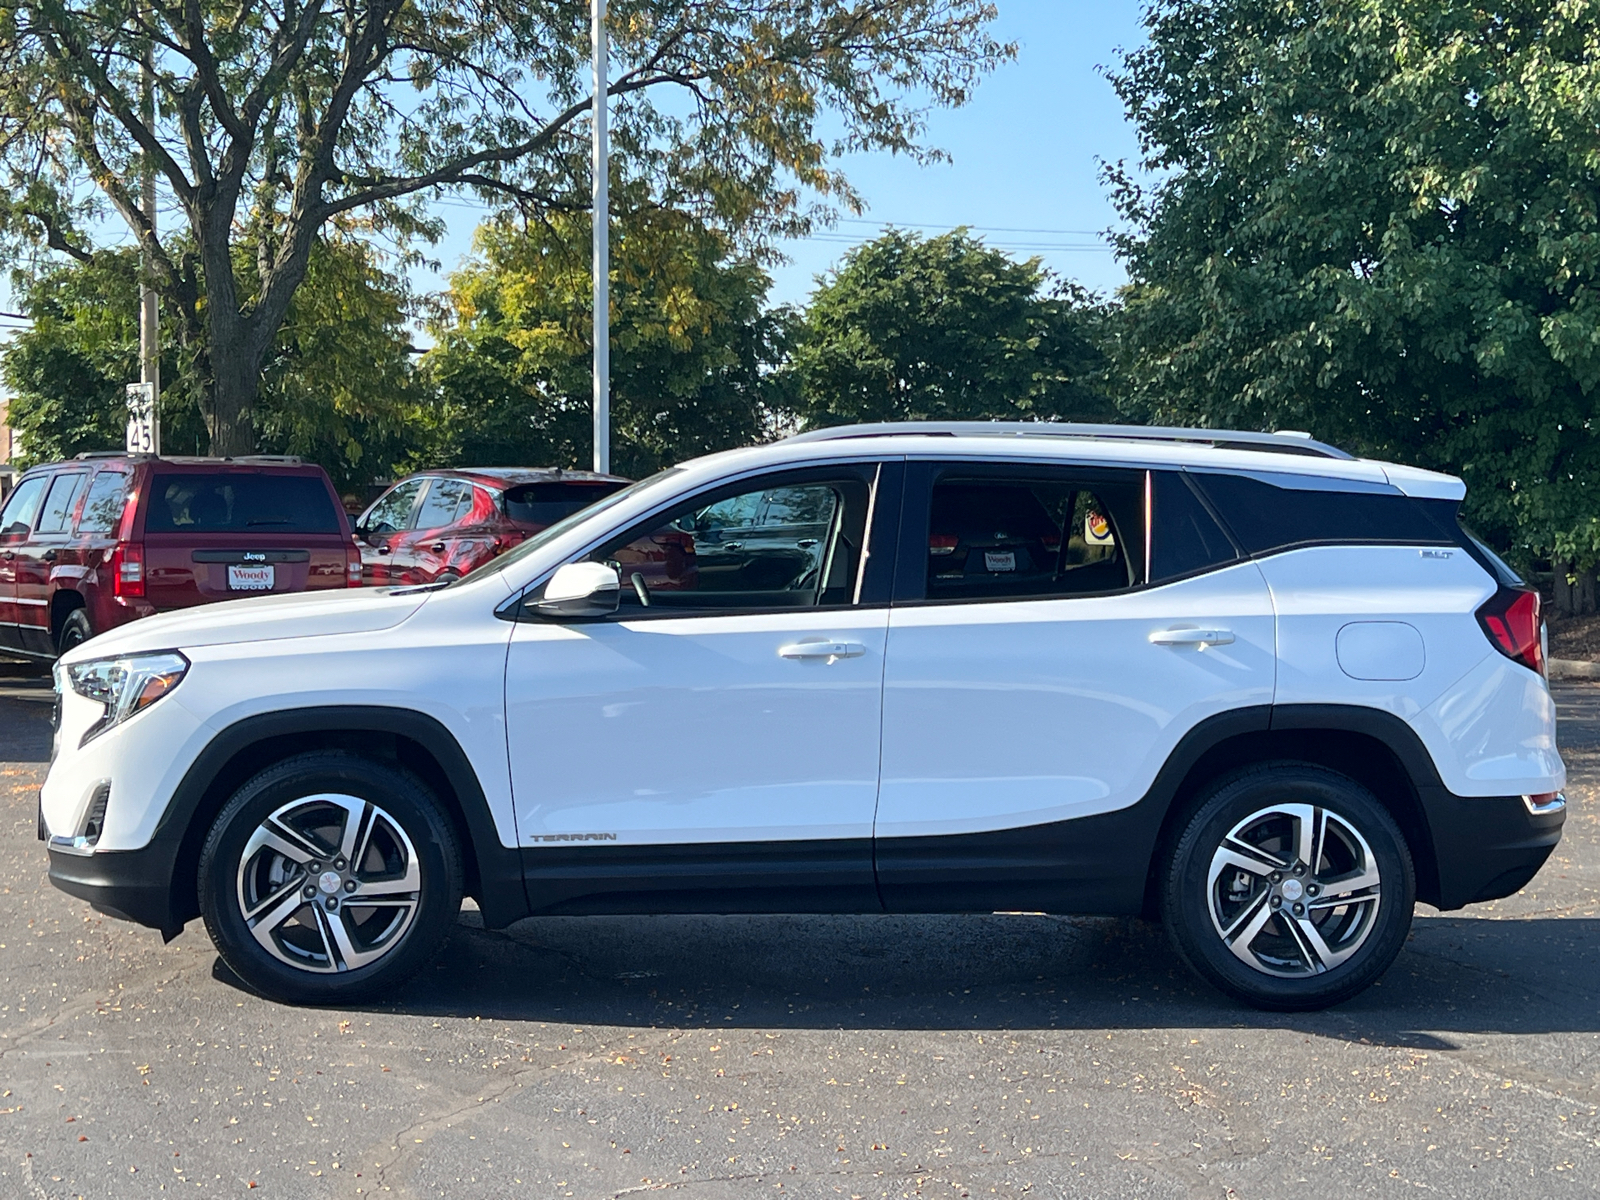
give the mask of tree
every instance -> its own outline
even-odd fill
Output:
[[[1574,570],[1600,558],[1600,443],[1595,388],[1600,381],[1600,79],[1600,4],[1593,0],[1502,0],[1487,7],[1449,0],[1164,0],[1149,11],[1149,45],[1129,56],[1113,80],[1139,129],[1146,167],[1160,182],[1143,191],[1125,171],[1112,172],[1119,206],[1138,231],[1120,242],[1131,276],[1119,342],[1130,410],[1160,419],[1224,426],[1303,428],[1358,451],[1460,473],[1469,482],[1467,513],[1485,535],[1526,559],[1547,554]]]
[[[84,263],[92,258],[97,205],[109,205],[150,259],[150,274],[192,345],[212,451],[231,455],[256,449],[254,406],[264,365],[325,228],[407,239],[437,231],[423,204],[441,191],[468,190],[541,214],[579,211],[587,206],[588,0],[94,0],[68,7],[51,0],[0,0],[0,156],[8,227]],[[987,0],[614,0],[610,24],[616,75],[610,86],[619,176],[647,181],[668,200],[690,197],[730,228],[756,233],[806,227],[806,195],[856,199],[830,162],[836,152],[874,148],[921,155],[922,104],[960,105],[981,76],[1012,52],[985,33],[994,11]],[[158,233],[135,180],[153,171],[181,215],[177,236]],[[153,102],[141,100],[141,64],[148,62]]]
[[[402,282],[383,270],[363,243],[319,240],[313,248],[307,274],[266,357],[258,425],[263,450],[304,455],[324,464],[340,487],[359,490],[390,471],[419,398],[407,328],[411,299]],[[126,380],[138,377],[138,251],[126,249],[98,253],[88,264],[69,262],[20,281],[19,303],[33,324],[6,345],[0,373],[13,394],[9,415],[29,461],[47,461],[87,450],[119,449],[124,443]],[[164,453],[204,454],[209,438],[193,398],[201,389],[194,361],[175,335],[176,318],[168,317],[162,366],[162,440]]]
[[[770,280],[755,261],[733,252],[725,238],[686,212],[644,207],[620,220],[612,256],[612,405],[614,464],[618,471],[638,477],[685,458],[761,439],[774,422],[771,370],[780,355],[782,319],[762,309]],[[440,343],[424,360],[424,373],[437,394],[430,422],[435,437],[422,456],[437,462],[587,466],[591,456],[591,307],[588,216],[577,215],[529,225],[502,219],[479,228],[476,260],[452,277],[449,316],[434,329]]]
[[[1115,413],[1102,388],[1104,356],[1099,343],[1105,313],[1080,287],[1052,279],[1035,258],[1021,263],[960,231],[931,238],[894,230],[851,251],[816,292],[800,326],[793,362],[800,416],[810,425],[914,419],[1110,419]]]

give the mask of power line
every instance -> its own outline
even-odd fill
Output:
[[[981,232],[1020,233],[1059,236],[1079,236],[1102,237],[1107,236],[1104,230],[1063,229],[1016,227],[994,227],[963,223],[956,225],[948,225],[884,220],[877,221],[866,218],[839,218],[840,223],[868,225],[879,227],[892,226],[913,229],[937,229],[949,232],[961,227]]]
[[[1083,244],[992,241],[985,243],[993,248],[1014,251],[1048,253],[1071,252],[1112,253],[1114,248],[1103,244]],[[855,246],[860,244],[861,239],[843,234],[813,234],[800,240],[830,244]]]

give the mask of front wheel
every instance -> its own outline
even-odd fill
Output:
[[[1254,1007],[1284,1011],[1312,1010],[1336,1004],[1364,990],[1393,964],[1410,929],[1415,898],[1414,867],[1404,838],[1389,812],[1367,790],[1345,776],[1310,764],[1280,763],[1253,767],[1214,784],[1178,838],[1164,882],[1162,912],[1169,937],[1190,966],[1221,990]]]
[[[463,885],[461,856],[453,826],[425,785],[405,770],[336,751],[302,755],[267,769],[246,783],[220,812],[204,845],[199,865],[199,894],[206,927],[224,960],[243,981],[267,996],[298,1003],[342,1003],[388,993],[422,969],[442,946],[459,914]]]
[[[69,613],[63,623],[57,639],[58,654],[62,655],[89,640],[95,635],[87,614],[81,607]]]

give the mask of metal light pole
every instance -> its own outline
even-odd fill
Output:
[[[608,37],[605,24],[606,0],[591,0],[593,72],[594,80],[592,132],[593,328],[593,417],[594,471],[610,473],[609,303],[609,208],[607,101],[608,75]]]
[[[141,264],[139,303],[140,367],[140,382],[149,388],[152,452],[159,455],[161,451],[160,426],[158,406],[160,386],[159,358],[160,354],[158,293],[147,281],[152,265],[148,254],[143,254]],[[141,100],[142,116],[148,127],[154,129],[154,69],[152,45],[147,41],[141,66]],[[142,176],[142,202],[149,222],[152,238],[156,230],[156,184],[153,165],[147,161]]]

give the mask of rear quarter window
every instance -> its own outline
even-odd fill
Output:
[[[1355,491],[1327,490],[1339,481],[1308,480],[1312,488],[1282,486],[1257,478],[1224,473],[1192,472],[1191,477],[1215,507],[1243,549],[1252,556],[1308,544],[1453,544],[1454,540],[1417,502],[1395,490]]]
[[[145,533],[316,534],[341,534],[344,530],[331,492],[321,478],[306,475],[197,472],[153,475],[145,524]]]
[[[620,483],[604,481],[589,482],[557,482],[524,484],[507,489],[505,496],[506,515],[513,521],[533,525],[550,525],[580,511],[625,486]]]
[[[127,474],[115,471],[103,471],[96,475],[89,489],[77,529],[80,534],[105,534],[114,530],[122,514],[126,496]]]

